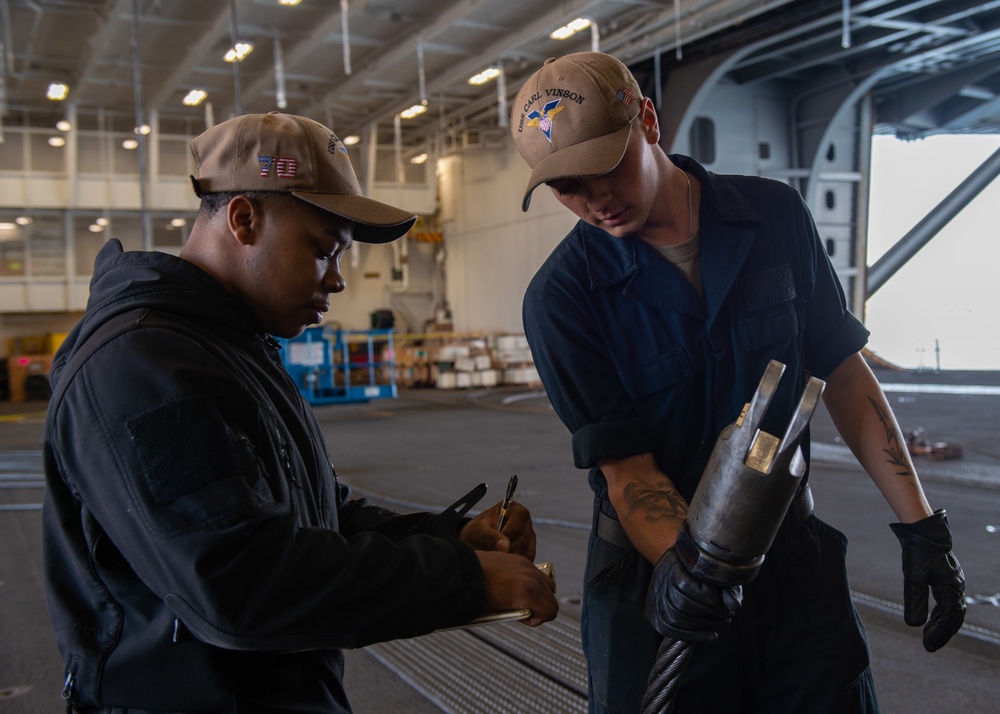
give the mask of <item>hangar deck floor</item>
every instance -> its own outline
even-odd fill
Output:
[[[539,546],[538,559],[554,562],[562,607],[558,621],[533,630],[513,623],[440,634],[348,652],[347,686],[357,713],[585,712],[585,677],[577,630],[585,545],[592,503],[584,474],[571,466],[569,434],[554,415],[543,392],[503,388],[477,391],[403,390],[399,399],[316,408],[340,476],[359,493],[401,510],[442,508],[481,480],[491,485],[484,506],[500,497],[509,474],[519,474],[518,497],[534,514]],[[936,714],[942,711],[994,712],[1000,696],[1000,569],[997,558],[1000,529],[1000,373],[879,373],[904,432],[922,427],[926,438],[963,447],[963,458],[951,461],[917,460],[932,506],[947,508],[955,533],[955,549],[968,578],[969,612],[964,630],[944,649],[932,655],[923,652],[918,631],[902,624],[898,545],[886,525],[895,518],[842,444],[822,407],[813,419],[814,464],[812,478],[819,516],[847,534],[851,542],[849,565],[856,602],[872,638],[873,669],[885,713]],[[61,711],[62,664],[51,637],[40,571],[41,438],[44,403],[0,404],[0,713],[45,714]]]

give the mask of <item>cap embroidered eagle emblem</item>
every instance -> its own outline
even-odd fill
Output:
[[[552,122],[554,117],[566,107],[559,106],[561,99],[555,99],[545,104],[541,111],[534,110],[527,114],[529,120],[526,126],[537,126],[543,133],[548,141],[551,143]]]
[[[337,150],[339,150],[347,156],[348,152],[341,139],[335,134],[331,134],[328,144],[328,152],[332,154]]]

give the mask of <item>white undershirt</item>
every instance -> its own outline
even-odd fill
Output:
[[[654,247],[671,263],[678,268],[703,298],[700,267],[700,242],[697,234],[690,239],[680,244],[667,246],[655,245]]]

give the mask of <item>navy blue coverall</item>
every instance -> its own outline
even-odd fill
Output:
[[[588,662],[591,712],[638,712],[660,638],[644,616],[644,601],[653,566],[624,541],[600,537],[598,526],[618,523],[598,461],[649,453],[686,499],[691,498],[719,432],[736,418],[753,394],[768,362],[774,358],[788,366],[761,428],[782,434],[809,375],[822,379],[867,343],[868,331],[850,312],[813,220],[799,193],[784,183],[756,177],[715,175],[689,158],[676,155],[669,158],[701,183],[699,215],[703,296],[651,246],[636,237],[618,238],[580,221],[552,253],[528,285],[523,307],[524,328],[540,375],[554,409],[572,433],[574,465],[587,470],[595,498],[594,526],[589,544],[582,629]],[[697,644],[677,695],[675,713],[685,712],[877,712],[870,672],[867,636],[851,602],[845,567],[846,539],[839,532],[810,515],[798,528],[776,541],[756,579],[744,588],[744,607],[717,642]]]

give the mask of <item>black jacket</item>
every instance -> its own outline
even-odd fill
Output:
[[[110,241],[98,254],[87,312],[60,348],[52,367],[53,396],[48,410],[44,449],[47,489],[44,513],[44,561],[56,638],[67,665],[66,695],[73,704],[174,712],[351,711],[342,686],[343,661],[340,650],[464,623],[481,613],[485,597],[482,573],[473,551],[453,537],[456,521],[427,514],[399,515],[361,500],[350,500],[331,465],[316,419],[281,365],[276,341],[261,332],[245,305],[195,265],[163,253],[123,253],[118,241]]]

